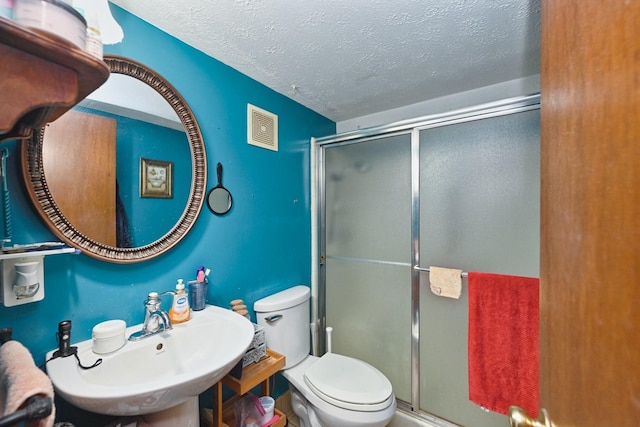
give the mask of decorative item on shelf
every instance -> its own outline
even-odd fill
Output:
[[[242,299],[231,300],[230,304],[232,311],[233,311],[247,318],[248,319],[250,319],[250,316],[248,312],[247,307]]]
[[[4,17],[9,19],[13,19],[13,14],[14,0],[0,0],[0,17]]]
[[[254,363],[256,363],[263,359],[266,355],[266,344],[263,343],[252,349],[248,351],[243,357],[242,364],[243,368],[244,368]]]
[[[13,19],[19,24],[38,32],[60,38],[65,40],[84,50],[86,37],[87,27],[86,20],[80,12],[65,2],[57,0],[16,0],[13,9]]]
[[[270,396],[263,396],[258,399],[263,408],[265,413],[261,420],[261,425],[264,426],[268,423],[274,418],[275,400]]]
[[[85,50],[90,54],[101,60],[103,59],[103,44],[101,35],[100,28],[99,20],[95,12],[90,12],[87,17],[87,33],[86,37]]]
[[[109,7],[108,0],[74,0],[73,4],[75,8],[84,12],[86,18],[93,13],[97,18],[97,24],[99,27],[102,44],[110,45],[119,43],[124,39],[124,34],[122,29],[113,16]]]
[[[254,331],[254,337],[251,344],[250,348],[256,349],[265,344],[266,339],[265,338],[265,328],[257,324],[253,323]]]
[[[254,328],[254,336],[252,342],[243,357],[231,371],[230,374],[234,377],[240,379],[242,376],[242,369],[252,364],[257,363],[266,357],[267,353],[266,340],[264,327],[254,323],[252,323]]]

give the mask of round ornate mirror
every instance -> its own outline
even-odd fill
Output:
[[[96,114],[74,108],[53,123],[35,131],[32,138],[22,142],[22,168],[28,194],[40,216],[57,237],[67,244],[94,258],[114,263],[133,263],[147,260],[166,252],[177,244],[193,226],[205,200],[207,177],[207,162],[204,144],[199,126],[189,106],[173,86],[153,70],[128,58],[106,54],[103,59],[110,69],[111,75],[104,88],[114,79],[130,80],[159,99],[150,101],[152,105],[167,104],[175,120],[160,118],[155,113],[141,112],[125,103],[110,111]],[[129,157],[123,162],[120,152],[125,152]],[[126,89],[127,97],[134,96],[133,90]],[[126,119],[119,116],[121,110],[127,112]],[[122,134],[127,142],[122,146]]]

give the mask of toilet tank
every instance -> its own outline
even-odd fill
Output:
[[[255,302],[253,307],[256,314],[257,323],[265,328],[265,338],[267,348],[284,355],[286,359],[284,369],[294,366],[300,362],[309,354],[310,346],[310,309],[309,305],[310,295],[310,289],[302,284],[268,296]]]

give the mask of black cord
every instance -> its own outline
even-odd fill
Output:
[[[98,366],[102,363],[103,359],[101,358],[95,361],[93,365],[89,366],[83,366],[77,354],[77,351],[73,352],[73,353],[77,361],[80,368],[84,370],[86,370],[91,369]]]
[[[51,358],[45,361],[40,367],[40,369],[44,370],[46,364],[52,360],[61,357],[67,357],[73,355],[77,359],[78,365],[81,369],[86,370],[91,369],[98,366],[102,363],[103,359],[101,358],[95,361],[93,365],[88,366],[84,366],[80,360],[77,351],[77,347],[70,347],[68,351],[63,354],[59,351],[54,352]]]

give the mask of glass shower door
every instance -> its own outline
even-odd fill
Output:
[[[485,411],[469,401],[467,349],[468,297],[465,276],[460,300],[445,298],[431,294],[428,273],[419,270],[433,266],[534,277],[539,276],[540,119],[538,97],[534,96],[424,118],[419,121],[369,131],[357,136],[347,134],[321,140],[320,230],[319,319],[321,325],[332,326],[333,351],[361,359],[380,369],[391,381],[400,407],[438,426],[498,427],[508,422],[505,416]]]
[[[426,129],[420,132],[419,184],[420,188],[420,263],[422,268],[433,266],[533,277],[539,277],[539,226],[540,172],[539,109]],[[485,411],[468,400],[467,327],[468,318],[467,281],[463,278],[461,299],[454,299],[437,296],[430,291],[429,273],[423,272],[420,278],[420,406],[421,410],[460,425],[479,427],[495,427],[509,424],[505,416]]]
[[[334,351],[363,360],[377,367],[392,382],[397,398],[411,401],[411,373],[409,368],[411,354],[410,314],[411,310],[411,245],[411,135],[405,133],[366,140],[352,144],[326,147],[324,155],[324,174],[326,209],[325,215],[326,321],[327,326],[333,327],[332,344]]]

